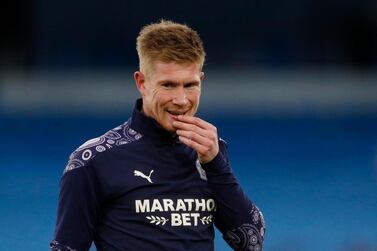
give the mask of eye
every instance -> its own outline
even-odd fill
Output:
[[[189,88],[190,89],[195,87],[199,85],[199,83],[195,82],[191,82],[193,83],[189,83],[185,84],[185,88]]]
[[[161,86],[168,89],[176,87],[175,86],[175,84],[171,82],[165,82],[161,84]]]

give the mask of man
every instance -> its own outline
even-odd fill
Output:
[[[111,130],[102,136],[88,141],[77,149],[71,156],[62,178],[55,235],[51,245],[51,250],[88,250],[93,240],[98,250],[195,250],[199,251],[214,250],[214,234],[213,223],[223,233],[223,237],[234,250],[262,250],[265,229],[263,217],[259,210],[245,195],[232,173],[227,154],[226,143],[218,137],[215,126],[195,116],[198,107],[201,91],[201,82],[205,76],[202,70],[205,54],[201,40],[196,32],[187,26],[169,21],[163,21],[143,27],[137,39],[137,48],[141,69],[134,74],[136,85],[142,97],[136,103],[132,116],[126,123]]]

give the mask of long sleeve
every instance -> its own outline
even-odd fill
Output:
[[[100,193],[98,190],[98,182],[92,166],[87,163],[86,165],[66,172],[61,179],[58,206],[57,220],[54,239],[50,245],[51,251],[56,251],[89,250],[93,237],[97,217],[99,213],[100,197]]]
[[[233,174],[227,155],[226,143],[222,140],[219,141],[220,150],[219,154],[209,163],[202,164],[203,169],[206,171],[207,181],[209,186],[217,201],[217,210],[215,216],[215,226],[222,232],[224,240],[235,250],[262,250],[265,230],[265,224],[262,213],[250,200],[243,191]]]

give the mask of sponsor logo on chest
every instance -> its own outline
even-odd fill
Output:
[[[212,213],[216,211],[216,205],[213,199],[184,198],[185,199],[153,199],[135,200],[135,212],[138,214],[146,214],[145,218],[150,224],[159,225],[163,225],[167,224],[173,226],[195,226],[212,224],[213,219],[213,215]],[[171,217],[166,217],[166,211],[170,216]],[[165,214],[161,215],[163,211]]]

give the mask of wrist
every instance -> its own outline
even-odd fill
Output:
[[[211,160],[207,162],[201,163],[202,168],[207,171],[219,168],[221,168],[227,165],[227,162],[223,156],[220,151],[219,151],[215,157]]]

